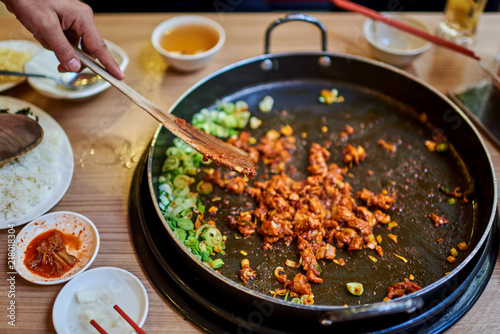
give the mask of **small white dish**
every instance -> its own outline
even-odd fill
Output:
[[[69,90],[59,87],[55,81],[49,79],[29,77],[28,82],[33,89],[43,95],[55,99],[78,101],[82,101],[87,100],[106,90],[111,86],[107,81],[103,80],[93,86],[80,90]],[[64,73],[60,73],[57,69],[59,62],[53,52],[48,50],[44,50],[25,64],[24,71],[28,73],[37,73],[44,74],[56,77],[62,77]],[[123,73],[127,67],[129,62],[129,58],[125,51],[116,45],[106,40],[105,42],[110,52],[122,71]],[[90,69],[84,69],[83,72],[90,72]]]
[[[480,64],[481,68],[487,73],[490,78],[491,83],[495,86],[500,90],[500,52],[499,54],[488,56],[481,59]]]
[[[66,192],[71,182],[74,169],[73,153],[70,141],[62,127],[47,113],[36,106],[19,99],[4,96],[0,96],[0,109],[7,108],[12,112],[29,107],[31,112],[39,118],[39,123],[42,127],[45,133],[52,131],[56,133],[60,139],[59,147],[53,162],[53,166],[56,170],[59,177],[58,182],[50,191],[46,198],[32,206],[30,211],[22,214],[15,218],[5,218],[5,215],[0,216],[0,229],[4,229],[9,227],[9,225],[17,226],[25,224],[38,217],[46,212],[59,202]],[[7,194],[7,198],[2,198],[2,201],[15,201],[10,194],[9,183],[0,185],[0,195]],[[6,186],[6,189],[1,188]]]
[[[375,21],[371,19],[366,19],[363,25],[363,33],[371,48],[373,55],[377,59],[395,66],[403,67],[408,66],[419,56],[431,48],[432,43],[401,30],[390,26],[380,21]],[[418,20],[405,16],[392,13],[386,13],[385,15],[424,31],[430,32],[428,27]]]
[[[222,47],[225,43],[226,35],[222,26],[213,20],[203,16],[193,15],[180,15],[162,22],[155,28],[151,36],[151,41],[155,49],[164,56],[167,62],[174,68],[180,71],[186,71],[186,72],[198,70],[205,66]],[[213,47],[206,51],[194,54],[181,54],[167,51],[160,44],[162,37],[166,32],[176,28],[189,25],[201,25],[213,30],[218,34],[218,41]]]
[[[148,313],[149,303],[148,296],[145,287],[138,278],[129,272],[119,268],[111,267],[100,267],[89,270],[68,282],[60,291],[54,303],[52,317],[54,327],[57,333],[62,334],[83,334],[89,332],[82,323],[79,316],[82,306],[78,301],[75,294],[80,291],[91,290],[101,290],[105,289],[112,292],[116,298],[113,302],[105,305],[101,301],[101,307],[110,308],[116,304],[133,320],[141,327],[144,325]],[[111,331],[98,321],[97,322],[111,333]],[[112,311],[119,317],[118,313],[114,309]],[[130,328],[130,334],[133,330]]]
[[[42,216],[34,220],[23,228],[16,237],[15,258],[15,265],[17,273],[25,279],[33,283],[44,285],[48,285],[59,284],[67,281],[82,273],[91,265],[98,253],[100,242],[99,234],[95,225],[86,217],[80,214],[72,212],[53,212]],[[34,273],[27,268],[24,263],[26,250],[32,240],[42,233],[49,231],[55,229],[65,234],[79,237],[80,246],[67,245],[66,249],[68,253],[80,259],[72,268],[61,276],[56,278],[46,278]]]
[[[16,50],[14,51],[30,52],[32,58],[42,51],[44,49],[38,44],[30,41],[24,40],[5,40],[0,42],[0,48],[5,49]],[[0,84],[0,92],[7,90],[16,86],[20,84],[26,80],[26,78],[18,77],[18,80],[6,83]]]

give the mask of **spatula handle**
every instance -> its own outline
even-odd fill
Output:
[[[129,86],[124,82],[116,78],[106,71],[104,67],[99,64],[81,49],[74,47],[75,52],[82,63],[92,71],[100,76],[128,97],[135,103],[149,113],[162,124],[169,128],[169,124],[173,125],[172,122],[174,122],[177,117],[169,113],[164,113],[152,102],[147,99]]]
[[[205,159],[210,159],[220,165],[226,166],[233,170],[251,177],[255,174],[255,165],[251,157],[245,152],[240,149],[217,138],[193,126],[189,123],[169,113],[164,113],[155,105],[122,81],[117,79],[106,71],[103,66],[99,64],[81,50],[75,47],[75,52],[82,63],[132,100],[133,102],[146,111],[163,125],[169,131],[203,155]]]

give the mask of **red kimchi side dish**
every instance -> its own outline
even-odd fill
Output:
[[[24,264],[31,272],[45,278],[55,278],[60,277],[70,270],[70,269],[80,260],[66,251],[66,246],[71,244],[73,248],[79,249],[80,243],[78,237],[65,234],[55,228],[39,235],[32,240],[25,251],[25,257]]]

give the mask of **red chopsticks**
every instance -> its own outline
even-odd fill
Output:
[[[365,7],[346,0],[331,0],[334,4],[340,8],[362,14],[371,18],[407,32],[434,43],[448,48],[458,52],[480,61],[480,57],[475,54],[474,51],[440,37],[428,33],[391,18],[378,12]]]
[[[115,304],[113,308],[130,324],[138,334],[146,334],[146,332],[139,327],[118,305],[117,304],[116,306]]]
[[[113,308],[131,325],[138,334],[146,334],[146,332],[142,329],[117,305],[114,305]],[[102,334],[108,334],[95,320],[91,320],[90,322],[94,327],[97,330]]]
[[[90,322],[99,333],[103,334],[107,334],[107,333],[95,320],[91,320]]]

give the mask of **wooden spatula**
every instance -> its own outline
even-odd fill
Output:
[[[28,152],[37,146],[43,140],[43,130],[39,124],[34,120],[24,115],[5,113],[0,113],[0,167],[6,163]]]
[[[74,48],[80,60],[84,65],[107,81],[129,98],[136,104],[146,111],[176,136],[202,154],[205,159],[210,159],[220,165],[228,167],[232,170],[250,177],[251,178],[256,174],[255,166],[249,155],[245,152],[231,145],[196,128],[189,123],[169,113],[164,113],[154,104],[122,81],[118,80],[110,74],[99,64],[83,51],[77,48]]]

